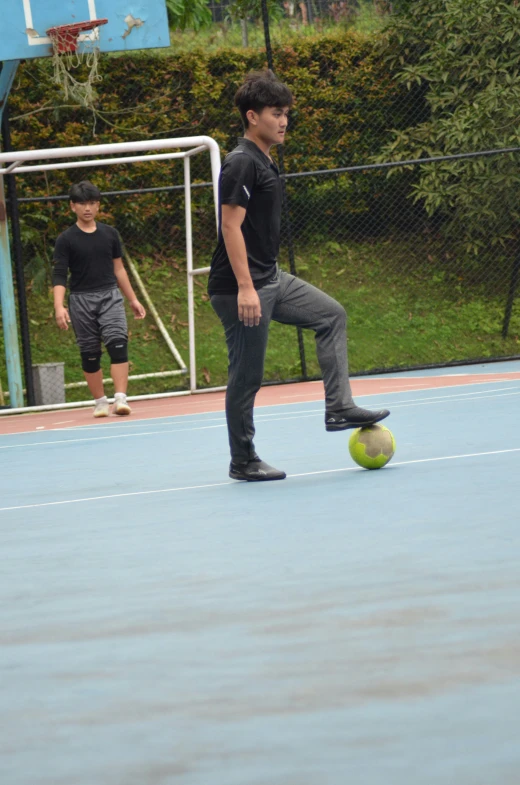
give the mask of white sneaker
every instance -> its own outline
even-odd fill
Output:
[[[131,414],[131,409],[126,400],[126,398],[117,397],[114,402],[113,413],[120,416],[129,415]]]
[[[109,416],[109,405],[108,401],[104,402],[97,402],[94,409],[93,416],[96,418],[106,417]]]

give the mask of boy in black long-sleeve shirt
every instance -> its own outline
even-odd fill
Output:
[[[136,319],[145,318],[145,310],[136,297],[123,264],[120,237],[114,228],[95,220],[100,206],[100,192],[90,181],[83,181],[71,188],[69,205],[78,218],[75,224],[58,236],[55,247],[53,282],[56,321],[60,329],[66,330],[72,324],[80,350],[84,375],[91,393],[95,400],[94,417],[104,417],[109,415],[109,404],[104,392],[102,371],[100,362],[103,342],[111,359],[111,374],[115,388],[114,414],[125,415],[132,413],[126,399],[128,376],[128,331],[121,290],[127,298]],[[65,308],[64,301],[69,273],[70,277],[69,309]]]

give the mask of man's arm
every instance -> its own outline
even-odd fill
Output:
[[[144,308],[137,299],[129,280],[126,270],[123,263],[122,258],[116,258],[113,260],[114,264],[114,271],[119,287],[123,294],[127,299],[136,319],[142,319],[146,316],[146,312]]]
[[[239,320],[244,322],[245,326],[253,327],[259,324],[261,316],[261,304],[250,274],[245,243],[241,228],[246,215],[246,209],[236,204],[223,204],[222,209],[222,233],[229,260],[238,284],[238,314]]]
[[[59,328],[63,330],[68,330],[68,326],[70,322],[70,318],[68,309],[64,307],[64,302],[66,287],[58,284],[53,287],[55,313],[56,321]]]

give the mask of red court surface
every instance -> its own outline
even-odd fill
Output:
[[[381,395],[391,393],[508,381],[520,380],[520,372],[499,373],[468,373],[428,376],[384,376],[355,378],[351,380],[354,396]],[[14,415],[0,416],[0,435],[45,430],[63,429],[98,424],[114,424],[129,420],[113,416],[100,420],[93,420],[91,407]],[[167,417],[224,410],[225,393],[220,391],[149,400],[140,400],[132,402],[132,420]],[[324,398],[323,383],[319,381],[279,385],[263,387],[259,392],[256,401],[256,407],[322,400]]]

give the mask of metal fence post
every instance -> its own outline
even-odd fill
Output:
[[[292,226],[290,218],[289,202],[286,189],[284,157],[283,144],[277,147],[282,190],[283,210],[287,232],[287,240],[290,270],[293,275],[297,274],[296,270],[292,230]],[[271,44],[267,0],[262,0],[261,5],[267,61],[269,69],[274,71],[272,47]],[[307,380],[307,369],[302,327],[296,327],[302,377]]]
[[[505,308],[502,332],[502,337],[505,338],[508,336],[510,320],[511,319],[512,311],[520,274],[520,251],[517,250],[513,263],[509,287],[508,295]]]

